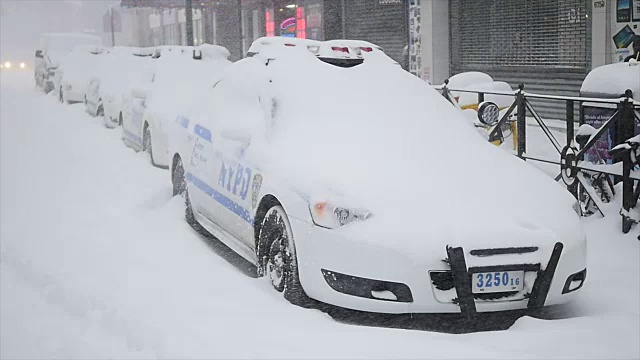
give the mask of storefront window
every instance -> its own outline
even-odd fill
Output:
[[[271,37],[275,36],[275,26],[274,13],[274,9],[272,8],[267,8],[265,12],[265,17],[266,36]]]

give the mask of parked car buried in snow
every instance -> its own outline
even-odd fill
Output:
[[[37,86],[47,93],[56,88],[54,81],[59,67],[69,52],[80,46],[89,46],[98,47],[102,45],[101,39],[96,36],[86,34],[64,33],[46,33],[41,36],[40,43],[40,48],[35,52],[34,71],[34,77]]]
[[[98,46],[80,46],[75,48],[63,57],[54,77],[53,82],[59,101],[65,103],[69,103],[86,102],[87,91],[89,87],[90,79],[100,73],[101,69],[105,64],[105,49]]]
[[[384,53],[383,49],[379,46],[369,42],[360,40],[344,40],[340,39],[325,41],[275,36],[277,37],[263,37],[254,41],[248,50],[247,56],[251,57],[264,51],[276,51],[288,48],[306,49],[317,57],[322,59],[326,62],[343,67],[355,66],[370,58],[386,61],[399,65],[397,62]]]
[[[113,128],[122,123],[122,111],[123,97],[131,93],[134,85],[144,81],[144,76],[148,74],[147,68],[151,66],[150,62],[153,51],[148,48],[136,48],[116,47],[109,50],[104,65],[100,70],[100,73],[90,79],[87,94],[86,108],[88,112],[94,116],[103,115],[105,126],[109,128]]]
[[[123,99],[123,118],[122,125],[123,139],[126,145],[131,147],[137,151],[148,151],[153,165],[159,167],[169,167],[167,144],[168,140],[168,124],[172,123],[181,110],[188,107],[197,95],[213,84],[215,76],[231,63],[228,59],[230,53],[226,48],[213,45],[203,45],[196,47],[170,47],[166,46],[162,48],[160,57],[154,60],[152,66],[145,71],[145,81],[134,85],[130,94]]]
[[[586,278],[586,239],[574,206],[575,199],[539,170],[482,140],[456,109],[427,84],[388,61],[366,61],[348,68],[336,67],[308,51],[291,49],[264,51],[230,65],[215,86],[207,89],[193,109],[176,118],[170,142],[171,170],[174,194],[185,194],[187,220],[193,227],[205,229],[258,267],[259,274],[268,276],[274,288],[295,304],[305,305],[312,299],[346,308],[380,313],[470,313],[532,308],[568,302],[578,293]]]

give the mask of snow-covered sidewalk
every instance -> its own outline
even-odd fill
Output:
[[[136,154],[120,141],[120,129],[107,130],[98,119],[85,114],[82,104],[65,106],[33,89],[30,74],[2,74],[0,81],[0,358],[399,358],[640,358],[640,242],[636,240],[638,226],[627,236],[620,234],[620,219],[614,206],[607,210],[615,216],[584,221],[589,237],[588,278],[581,298],[552,321],[523,316],[508,330],[457,335],[435,332],[352,325],[335,320],[323,312],[295,307],[280,297],[265,280],[251,277],[251,266],[222,245],[195,233],[183,220],[183,201],[171,196],[169,172],[151,167],[144,154]]]

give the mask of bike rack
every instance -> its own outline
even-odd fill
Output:
[[[485,100],[485,95],[514,96],[514,101],[489,134],[489,141],[497,139],[503,140],[501,129],[509,119],[513,112],[516,111],[517,147],[517,156],[523,160],[529,160],[559,165],[561,170],[559,175],[555,177],[556,181],[562,179],[570,192],[579,200],[578,183],[586,190],[588,197],[592,199],[600,213],[604,216],[601,210],[602,203],[586,180],[584,172],[599,173],[598,177],[605,174],[609,183],[611,175],[623,183],[621,216],[623,233],[628,233],[636,221],[629,216],[629,211],[637,205],[640,192],[640,172],[631,172],[638,163],[633,163],[628,153],[621,160],[609,165],[597,165],[584,160],[585,155],[589,149],[593,148],[599,138],[615,125],[622,141],[634,137],[635,121],[640,122],[640,102],[633,100],[631,90],[626,90],[625,94],[619,98],[613,99],[547,95],[524,92],[524,85],[520,83],[515,93],[452,89],[448,87],[449,80],[445,80],[444,85],[433,87],[458,108],[459,106],[450,92],[473,93],[478,94],[478,105]],[[576,104],[590,103],[615,105],[616,109],[613,115],[592,135],[584,146],[576,147],[574,124],[575,120],[574,113]],[[562,147],[528,99],[542,99],[556,101],[564,101],[566,105],[566,146]],[[560,162],[527,156],[526,117],[528,111],[560,156]],[[580,124],[584,123],[581,110]]]

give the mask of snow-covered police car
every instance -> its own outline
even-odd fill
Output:
[[[429,85],[390,62],[372,57],[350,67],[337,66],[302,46],[265,49],[228,67],[193,109],[176,118],[170,143],[171,173],[174,194],[185,194],[186,219],[193,227],[204,228],[256,266],[260,275],[266,275],[275,289],[291,301],[302,306],[312,299],[351,309],[388,313],[459,312],[468,313],[533,308],[566,302],[574,298],[586,279],[586,238],[574,208],[575,199],[539,170],[483,141],[452,106]]]
[[[123,104],[122,136],[124,143],[138,151],[148,151],[153,165],[160,167],[168,167],[167,132],[167,124],[173,121],[182,109],[189,107],[194,98],[211,84],[213,77],[231,63],[228,59],[229,51],[224,47],[212,45],[202,45],[197,47],[167,46],[163,47],[160,56],[146,70],[146,79],[141,83],[133,87],[129,96],[125,97]]]
[[[106,127],[113,128],[122,123],[122,109],[123,97],[131,93],[133,85],[142,82],[146,73],[146,69],[151,59],[152,49],[132,47],[117,46],[107,50],[106,59],[90,80],[87,91],[85,104],[87,112],[94,116],[102,116]]]

